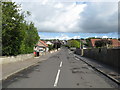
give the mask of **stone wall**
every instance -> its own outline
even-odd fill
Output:
[[[20,61],[23,61],[34,57],[34,54],[33,53],[29,54],[26,54],[14,56],[7,56],[9,57],[5,56],[0,57],[0,64],[5,64],[12,63]],[[49,52],[43,52],[39,54],[40,56],[45,55],[47,54],[56,52],[58,50],[52,50]],[[61,48],[57,49],[60,50],[60,49]]]
[[[84,49],[83,52],[83,56],[86,57],[99,61],[109,65],[116,68],[120,68],[120,57],[119,59],[120,55],[119,57],[120,53],[120,49],[109,49],[105,48],[97,49],[99,48],[94,48],[92,49]],[[75,51],[77,52],[76,53],[80,55],[81,55],[81,50],[79,49]]]
[[[0,64],[4,64],[16,62],[26,60],[30,58],[33,58],[34,56],[33,52],[32,54],[27,54],[14,56],[10,56],[6,57],[7,56],[0,57]]]

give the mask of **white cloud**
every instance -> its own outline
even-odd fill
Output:
[[[118,2],[119,0],[77,0],[79,2],[80,1],[80,2]],[[17,2],[44,2],[44,0],[12,0]],[[75,2],[75,0],[60,0],[61,2],[68,2],[69,3],[69,2]],[[58,0],[47,0],[48,2],[58,2]],[[4,2],[5,0],[3,0]],[[6,1],[7,1],[7,0]]]
[[[65,34],[61,34],[57,36],[50,36],[40,35],[41,39],[56,39],[63,40],[76,39],[80,39],[80,36],[71,36],[71,37]]]
[[[82,9],[86,6],[85,4],[81,5],[75,5],[75,3],[71,4],[73,5],[70,5],[67,7],[61,10],[56,10],[58,11],[54,13],[54,16],[50,16],[52,17],[43,21],[39,22],[39,25],[41,25],[40,30],[40,31],[44,30],[48,31],[52,29],[53,31],[60,32],[67,32],[71,31],[72,33],[73,29],[77,30],[78,27],[77,26],[78,22],[80,18],[79,14],[84,10]]]
[[[108,2],[104,3],[99,3],[95,2],[97,3],[92,3],[88,4],[86,8],[85,7],[84,11],[81,16],[83,17],[82,20],[82,24],[80,24],[80,27],[82,27],[83,32],[89,32],[100,33],[98,32],[102,33],[111,32],[116,32],[118,31],[117,26],[118,28],[118,8],[117,3],[112,3]]]
[[[59,3],[54,6],[56,8],[63,8],[64,7],[62,3]]]
[[[61,0],[61,3],[60,1],[58,2],[55,0],[35,0],[33,3],[33,0],[32,1],[24,2],[20,2],[22,5],[23,10],[27,10],[31,12],[32,15],[30,17],[26,18],[27,20],[32,21],[36,24],[35,25],[38,29],[38,31],[43,32],[83,32],[92,33],[90,32],[99,33],[113,32],[117,31],[118,23],[117,24],[118,20],[117,16],[118,14],[118,3],[112,2],[113,3],[108,2],[104,2],[104,0],[99,0],[96,2],[92,2],[93,0],[91,2],[89,1],[84,3],[84,4],[81,2],[76,4],[76,2],[71,0],[67,1],[66,2]],[[86,1],[88,0],[84,0],[82,1]],[[17,0],[13,0],[15,1]]]
[[[42,0],[42,5],[47,5],[45,4],[49,1],[47,0]]]
[[[108,38],[108,36],[102,36],[102,38]]]
[[[80,36],[74,36],[73,39],[80,39]]]

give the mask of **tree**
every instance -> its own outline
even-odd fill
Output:
[[[16,5],[15,2],[2,2],[2,54],[5,55],[16,55],[20,54],[29,53],[33,52],[33,48],[35,44],[36,44],[39,39],[38,32],[37,33],[37,28],[35,28],[33,23],[28,24],[26,20],[24,19],[27,15],[24,14],[26,13],[20,13],[20,8],[19,10],[20,5]],[[30,15],[30,14],[27,10],[27,14]]]
[[[80,48],[80,42],[76,40],[69,40],[68,42],[70,47],[73,47]]]
[[[49,51],[54,49],[53,46],[54,45],[48,45]]]
[[[2,47],[3,45],[2,51],[3,55],[16,55],[20,53],[20,45],[23,38],[24,38],[22,34],[22,29],[21,25],[23,20],[24,19],[22,15],[20,15],[18,7],[15,3],[11,2],[2,2]]]
[[[117,39],[120,41],[120,38]]]
[[[99,40],[95,42],[95,46],[97,47],[101,47],[105,44],[101,41]]]
[[[107,39],[101,39],[103,40],[99,40],[95,42],[95,46],[98,47],[107,47],[111,45],[112,45],[112,41]]]

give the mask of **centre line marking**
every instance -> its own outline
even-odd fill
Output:
[[[62,63],[63,64],[61,60],[60,67],[62,67]]]
[[[56,87],[58,82],[60,73],[60,69],[59,69],[55,80],[54,87]]]

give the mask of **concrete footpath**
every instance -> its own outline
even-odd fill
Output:
[[[116,70],[107,65],[104,64],[96,61],[95,60],[84,57],[83,57],[79,55],[74,54],[75,57],[78,58],[93,68],[106,76],[115,82],[120,85],[120,73],[118,73],[118,70]]]
[[[35,65],[39,62],[45,60],[46,60],[50,57],[58,53],[60,51],[55,51],[51,53],[49,53],[49,52],[44,55],[37,57],[31,58],[23,61],[13,62],[15,63],[4,64],[0,67],[2,67],[2,78],[1,76],[0,80],[5,80],[11,76],[21,71],[30,67],[30,66],[34,66]]]

